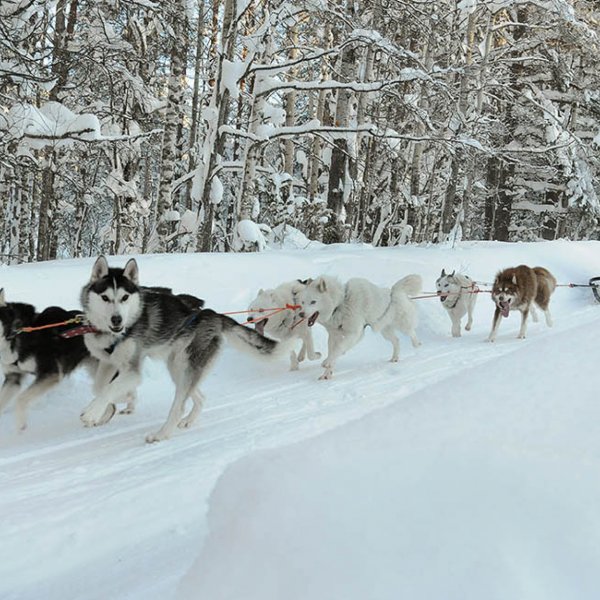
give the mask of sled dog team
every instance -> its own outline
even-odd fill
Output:
[[[391,362],[399,361],[399,331],[408,336],[415,347],[421,344],[416,336],[417,312],[413,297],[421,292],[422,282],[420,275],[412,274],[401,279],[389,289],[377,286],[365,279],[355,278],[343,283],[331,276],[285,283],[274,289],[260,291],[252,303],[248,319],[256,328],[245,327],[229,317],[204,307],[204,301],[189,294],[174,294],[169,288],[140,286],[137,262],[131,258],[124,268],[111,268],[102,256],[95,261],[90,280],[81,291],[84,322],[77,322],[81,312],[52,307],[38,313],[32,305],[6,301],[4,291],[0,289],[0,359],[5,378],[0,393],[0,414],[15,396],[15,413],[18,429],[26,429],[28,406],[80,365],[85,365],[94,372],[93,399],[80,416],[87,427],[106,424],[115,414],[117,404],[127,404],[124,413],[133,412],[144,357],[151,356],[164,360],[175,386],[175,395],[167,419],[160,429],[146,437],[147,443],[168,439],[177,428],[190,428],[202,408],[203,398],[199,386],[215,359],[224,340],[242,350],[261,356],[276,356],[286,349],[290,352],[290,369],[296,370],[303,359],[316,360],[322,355],[314,350],[311,329],[318,322],[328,331],[328,347],[320,379],[331,379],[338,359],[360,341],[368,325],[392,344]],[[520,339],[525,337],[529,312],[537,322],[534,303],[544,312],[548,326],[552,325],[548,302],[556,286],[556,279],[545,268],[521,266],[500,271],[496,276],[491,294],[496,307],[489,341],[495,341],[501,319],[514,309],[521,312]],[[467,315],[466,331],[471,329],[478,288],[469,276],[442,271],[436,283],[437,293],[452,322],[452,336],[461,336],[461,320]],[[25,375],[33,375],[33,382],[22,391],[21,384]],[[295,310],[271,310],[286,305],[297,306]],[[293,346],[299,339],[302,343],[299,351]],[[192,406],[184,412],[189,398]]]

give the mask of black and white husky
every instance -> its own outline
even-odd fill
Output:
[[[201,409],[203,398],[198,386],[217,356],[224,338],[241,349],[265,356],[274,353],[277,343],[223,315],[207,309],[195,309],[181,298],[138,286],[138,265],[134,259],[129,260],[124,269],[109,267],[105,258],[100,256],[94,264],[90,282],[82,288],[81,300],[87,320],[96,332],[85,333],[85,343],[91,354],[100,361],[95,384],[96,396],[80,416],[87,427],[101,424],[108,406],[136,390],[140,380],[141,364],[146,355],[164,359],[176,387],[174,400],[166,422],[158,431],[147,436],[145,441],[154,442],[169,438],[176,427],[185,428],[191,426]],[[192,398],[193,406],[184,417],[185,401]]]
[[[6,302],[4,291],[0,289],[0,359],[5,378],[0,393],[0,413],[16,395],[15,414],[18,428],[23,431],[27,426],[27,411],[29,404],[52,388],[63,378],[84,362],[94,364],[81,337],[63,338],[60,334],[65,328],[59,327],[24,333],[19,332],[24,327],[38,327],[66,321],[77,315],[81,311],[68,311],[59,307],[50,307],[38,314],[31,304]],[[34,381],[21,391],[22,380],[28,375],[34,375]]]

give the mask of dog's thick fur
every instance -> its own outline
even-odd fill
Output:
[[[93,363],[81,337],[76,337],[65,339],[59,335],[66,327],[59,327],[24,333],[16,333],[23,327],[36,327],[65,321],[80,313],[80,311],[70,311],[54,306],[37,313],[34,307],[30,304],[5,302],[4,290],[0,290],[0,358],[5,379],[0,392],[0,413],[16,395],[15,413],[18,430],[24,430],[27,426],[27,410],[30,403],[51,389],[63,378],[84,362]],[[21,392],[21,382],[26,375],[34,375],[34,381]]]
[[[82,288],[81,300],[87,320],[98,332],[85,334],[85,343],[91,354],[100,361],[94,388],[96,396],[82,414],[82,420],[87,427],[100,424],[107,407],[137,388],[140,380],[141,363],[146,356],[155,356],[165,361],[176,387],[174,400],[167,420],[158,432],[146,436],[146,441],[153,442],[168,439],[176,427],[185,428],[191,426],[201,409],[203,397],[197,387],[216,358],[224,337],[241,349],[263,356],[272,354],[277,347],[277,343],[225,316],[206,309],[193,309],[182,298],[140,287],[138,283],[138,267],[135,259],[130,259],[124,269],[109,268],[105,257],[99,257],[94,265],[90,282]],[[183,416],[186,399],[192,398],[193,406],[187,415]]]
[[[411,338],[414,347],[419,345],[415,330],[418,320],[416,307],[409,295],[418,294],[422,286],[422,281],[420,275],[409,275],[396,283],[391,289],[379,287],[362,278],[354,278],[343,284],[333,277],[323,276],[309,281],[307,285],[298,295],[298,302],[301,306],[300,317],[307,318],[309,328],[317,321],[328,330],[328,355],[321,365],[326,369],[319,379],[328,379],[332,377],[336,360],[360,341],[367,325],[378,332],[393,345],[391,362],[399,361],[399,341],[394,331],[399,330]]]
[[[494,281],[492,292],[492,299],[496,305],[491,332],[488,338],[490,342],[495,341],[502,316],[507,317],[511,310],[519,310],[521,314],[521,325],[518,338],[523,340],[526,336],[528,314],[532,313],[533,320],[538,321],[533,304],[537,305],[545,313],[546,323],[550,328],[553,324],[549,308],[550,298],[556,287],[556,279],[548,270],[542,267],[531,268],[525,265],[521,265],[514,268],[509,268],[499,272]]]
[[[440,275],[436,282],[437,294],[439,295],[442,305],[447,311],[452,323],[452,328],[451,332],[453,337],[461,337],[461,320],[467,314],[467,322],[465,326],[465,331],[470,331],[473,323],[473,313],[477,298],[476,287],[476,282],[466,275],[454,272],[447,274],[443,268]]]
[[[283,307],[287,304],[296,305],[298,293],[305,287],[306,282],[297,280],[284,283],[273,289],[259,290],[255,299],[251,302],[248,320],[253,322],[257,331],[279,341],[284,345],[292,344],[298,339],[302,341],[302,346],[298,352],[294,349],[290,349],[290,371],[298,370],[300,364],[307,356],[309,360],[318,360],[321,356],[320,352],[315,352],[311,328],[307,325],[306,321],[298,318],[296,311],[289,309],[271,314],[261,319],[261,314],[267,309]]]

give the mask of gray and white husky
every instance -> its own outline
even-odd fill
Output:
[[[95,331],[85,334],[85,343],[91,354],[100,360],[94,388],[95,397],[80,416],[87,427],[100,424],[108,405],[134,392],[140,381],[141,363],[146,356],[158,357],[165,361],[176,388],[174,400],[166,422],[158,431],[147,436],[146,442],[155,442],[169,438],[176,427],[187,428],[194,422],[202,407],[203,397],[198,386],[217,356],[224,338],[237,347],[263,356],[273,354],[278,344],[228,317],[207,309],[195,309],[178,296],[158,292],[138,286],[138,265],[134,259],[129,260],[124,269],[109,267],[105,258],[100,256],[94,264],[90,281],[82,288],[81,301],[87,320]],[[190,410],[184,417],[185,403],[189,397],[194,402]]]
[[[369,326],[393,344],[391,362],[399,361],[399,340],[394,331],[398,330],[409,336],[414,347],[420,345],[415,330],[418,320],[417,310],[414,301],[410,300],[410,295],[419,293],[423,283],[419,275],[413,274],[405,277],[397,282],[391,289],[379,287],[363,278],[354,278],[343,284],[333,276],[321,276],[314,280],[309,280],[304,289],[300,291],[297,298],[301,308],[300,317],[307,319],[308,326],[312,327],[317,321],[325,327],[328,332],[328,355],[321,365],[326,369],[319,379],[328,379],[332,377],[336,360],[358,343],[363,336],[365,327]]]
[[[307,356],[309,360],[318,360],[321,356],[320,352],[315,352],[312,333],[305,320],[299,319],[294,310],[288,309],[277,312],[267,310],[285,307],[288,303],[295,306],[298,294],[305,286],[307,282],[299,280],[284,283],[273,289],[260,289],[256,297],[250,304],[250,312],[248,320],[253,322],[257,331],[281,342],[286,345],[292,344],[298,339],[302,341],[302,346],[298,352],[294,349],[290,349],[290,371],[298,370],[300,364]]]
[[[477,297],[476,288],[476,282],[466,275],[454,271],[448,275],[443,268],[440,276],[436,281],[437,293],[443,306],[447,311],[452,323],[452,337],[461,337],[461,320],[467,314],[467,322],[465,326],[465,331],[470,331],[473,323],[473,313]]]

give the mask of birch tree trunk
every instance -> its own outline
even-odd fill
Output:
[[[347,137],[337,137],[334,142],[332,148],[331,162],[329,172],[327,204],[332,220],[328,225],[325,243],[333,243],[345,241],[346,236],[344,230],[344,193],[348,175],[348,163],[349,149]],[[335,126],[343,128],[348,128],[350,110],[350,102],[353,94],[350,89],[342,88],[338,91],[335,118]],[[340,62],[340,79],[345,83],[353,80],[356,72],[357,52],[354,47],[348,47],[342,51]]]
[[[211,182],[223,153],[225,138],[220,128],[226,121],[229,110],[229,104],[230,94],[228,88],[222,85],[224,61],[233,59],[237,36],[237,22],[235,18],[236,0],[225,0],[222,26],[221,31],[221,42],[218,50],[216,70],[212,96],[205,113],[207,120],[207,129],[204,141],[201,162],[198,168],[198,183],[200,192],[201,206],[204,210],[204,220],[197,239],[197,250],[206,252],[211,250],[213,224],[214,220],[214,206],[210,201]],[[218,3],[214,2],[213,8],[218,7]]]
[[[175,175],[179,129],[183,113],[184,83],[184,78],[187,61],[188,35],[188,27],[186,5],[185,0],[180,0],[174,7],[174,12],[171,22],[173,33],[167,104],[165,115],[163,140],[161,160],[161,173],[157,204],[158,212],[157,232],[158,236],[158,251],[165,252],[170,249],[177,219],[175,215],[176,209],[174,205],[172,188]]]

